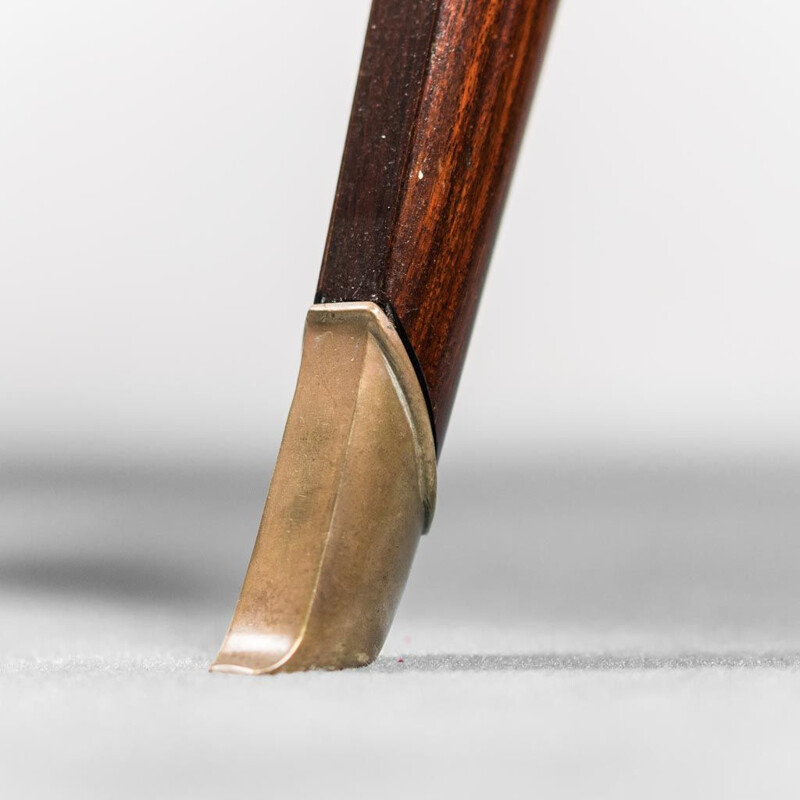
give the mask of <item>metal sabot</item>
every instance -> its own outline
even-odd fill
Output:
[[[212,670],[248,674],[362,666],[374,660],[382,646],[399,602],[419,539],[431,522],[436,494],[436,460],[433,436],[425,400],[412,364],[393,325],[376,304],[363,302],[313,305],[307,315],[299,378],[257,538],[234,617]]]

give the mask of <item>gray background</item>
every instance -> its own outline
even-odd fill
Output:
[[[566,797],[785,796],[796,789],[798,734],[800,402],[797,215],[800,172],[799,6],[790,2],[563,0],[511,194],[441,464],[440,504],[382,660],[366,672],[250,680],[204,674],[230,615],[252,541],[296,375],[303,315],[313,297],[369,3],[177,2],[10,2],[0,3],[0,761],[0,782],[20,796],[203,796],[252,790],[476,796],[504,790]]]

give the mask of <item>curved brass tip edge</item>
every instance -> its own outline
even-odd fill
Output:
[[[414,368],[392,323],[375,303],[366,303],[317,304],[308,311],[299,378],[255,546],[230,628],[210,670],[239,674],[353,667],[369,664],[380,651],[404,587],[420,535],[429,527],[436,502],[436,455],[429,414]]]

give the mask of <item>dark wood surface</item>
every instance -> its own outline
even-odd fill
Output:
[[[444,437],[525,120],[558,0],[374,0],[369,23],[317,294],[317,302],[372,300],[382,306],[396,323],[416,363],[426,391],[439,448]]]

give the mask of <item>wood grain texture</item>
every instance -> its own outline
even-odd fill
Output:
[[[558,0],[374,0],[369,23],[317,294],[317,302],[373,300],[394,320],[416,363],[426,391],[439,448],[444,437],[523,128]]]

